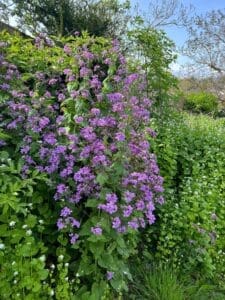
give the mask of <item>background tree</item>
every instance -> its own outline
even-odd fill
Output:
[[[188,33],[188,39],[182,52],[193,60],[198,65],[205,67],[205,72],[207,68],[212,71],[219,73],[225,73],[225,10],[214,10],[209,12],[204,15],[197,15],[193,17],[191,23],[185,25]]]
[[[12,0],[13,6],[10,12],[17,20],[19,25],[20,23],[23,28],[27,29],[34,34],[38,32],[46,32],[46,34],[63,36],[72,34],[76,31],[80,32],[80,31],[84,30],[88,31],[90,35],[101,36],[120,36],[126,28],[128,20],[129,1],[126,1],[121,4],[118,0],[98,0],[100,1],[92,0],[86,0],[82,1],[76,0],[30,0],[26,1],[18,0]],[[7,4],[8,0],[2,0],[1,4],[6,13],[7,10]]]

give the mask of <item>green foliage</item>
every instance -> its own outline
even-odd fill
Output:
[[[103,226],[108,233],[106,238],[91,238],[90,227],[96,223],[96,215],[92,214],[82,233],[87,242],[73,247],[69,244],[68,238],[57,230],[56,223],[62,207],[53,199],[54,193],[53,189],[49,188],[49,183],[47,177],[37,171],[30,172],[27,178],[22,176],[23,161],[19,152],[21,145],[21,138],[20,134],[7,135],[4,131],[0,131],[0,140],[6,142],[5,151],[0,151],[0,184],[1,188],[0,199],[0,299],[49,299],[53,297],[58,300],[64,299],[68,300],[75,299],[91,299],[96,300],[105,297],[109,299],[111,288],[105,278],[105,274],[97,274],[97,265],[105,269],[116,269],[121,268],[121,275],[115,276],[111,284],[117,291],[126,287],[125,280],[129,275],[122,275],[127,269],[126,265],[120,257],[133,254],[133,243],[128,245],[118,237],[115,238],[115,245],[111,245],[111,239],[109,225],[105,220]],[[93,39],[84,34],[81,38],[76,39],[72,38],[54,41],[58,46],[52,48],[43,43],[38,49],[30,39],[25,40],[18,36],[13,36],[6,33],[1,33],[1,41],[7,43],[7,50],[4,54],[9,62],[16,65],[22,75],[21,78],[12,78],[10,84],[15,90],[34,89],[37,97],[42,97],[46,90],[43,84],[36,85],[35,73],[40,72],[45,72],[46,76],[60,76],[68,65],[74,66],[74,71],[77,72],[73,57],[68,56],[61,46],[64,42],[77,49],[84,44],[89,44],[90,50],[96,53],[109,49],[109,42],[102,38]],[[0,90],[0,96],[1,102],[7,101],[11,96],[7,90]],[[75,89],[74,83],[69,83],[68,88]],[[1,70],[3,75],[6,69],[2,65]],[[83,278],[91,275],[86,282]],[[5,83],[1,77],[0,84]],[[74,113],[74,105],[70,113]],[[99,177],[100,182],[104,179]],[[92,206],[92,202],[87,203]]]
[[[83,1],[75,0],[77,1],[66,0],[60,1],[54,0],[34,1],[30,0],[28,1],[12,0],[13,6],[8,7],[11,11],[11,15],[16,16],[23,28],[28,28],[30,32],[35,34],[38,32],[45,32],[51,35],[66,36],[73,35],[75,32],[88,31],[90,35],[99,36],[120,36],[126,27],[128,20],[127,11],[129,8],[129,0],[121,4],[116,0],[111,1],[105,0],[92,1],[94,0]],[[7,3],[7,0],[1,1],[2,5]],[[5,6],[5,11],[7,12],[6,5]]]
[[[217,112],[218,106],[218,101],[217,97],[213,94],[205,92],[201,92],[197,93],[194,93],[190,94],[185,97],[184,107],[188,110],[189,110],[193,112],[212,113],[213,113]]]
[[[173,300],[177,299],[182,300],[203,300],[216,299],[220,300],[224,299],[225,293],[221,289],[202,278],[198,280],[191,278],[189,273],[182,274],[171,266],[169,262],[148,262],[138,260],[134,261],[130,264],[136,264],[131,267],[132,273],[136,280],[131,285],[129,292],[130,293],[125,295],[125,299],[136,300],[146,299],[159,300]]]
[[[1,192],[0,223],[2,235],[0,240],[1,274],[0,298],[48,299],[52,296],[58,299],[109,299],[113,289],[116,296],[121,295],[124,290],[128,291],[127,282],[133,280],[127,264],[128,258],[137,255],[137,246],[139,239],[139,234],[130,228],[123,234],[119,234],[112,227],[112,217],[98,209],[99,201],[105,201],[106,194],[112,191],[119,194],[123,192],[120,181],[124,173],[125,148],[122,143],[118,143],[118,150],[115,155],[108,149],[109,155],[112,160],[112,164],[99,168],[96,178],[96,182],[101,190],[98,196],[82,200],[80,205],[74,206],[68,201],[67,205],[73,207],[75,216],[81,216],[82,225],[78,232],[80,236],[78,241],[72,244],[68,237],[71,232],[71,228],[64,228],[59,232],[56,227],[57,219],[65,205],[64,201],[54,201],[55,186],[64,180],[54,173],[51,183],[37,171],[32,171],[36,166],[29,169],[26,177],[23,169],[26,158],[20,161],[24,132],[18,130],[19,126],[7,134],[1,130],[0,136],[5,152],[0,154],[6,157],[7,164],[2,165],[0,183],[3,188]],[[50,108],[58,99],[58,92],[64,91],[65,99],[56,112],[64,113],[66,130],[77,133],[80,125],[74,122],[74,116],[86,116],[90,108],[90,102],[80,93],[76,99],[72,98],[71,91],[91,90],[89,77],[79,78],[80,70],[76,59],[82,52],[83,47],[93,53],[100,67],[105,67],[102,83],[103,97],[114,91],[112,82],[117,68],[118,59],[115,53],[110,53],[112,63],[104,65],[100,56],[109,51],[111,43],[103,38],[90,38],[85,32],[82,37],[72,38],[55,39],[54,42],[45,37],[35,41],[36,45],[31,40],[2,33],[0,38],[5,46],[0,49],[10,64],[15,64],[20,72],[21,77],[11,78],[10,87],[0,91],[1,103],[14,98],[15,103],[26,104],[33,108],[28,112],[38,118],[40,110],[43,117],[47,111],[47,116],[52,117]],[[29,155],[38,163],[39,147],[41,143],[38,134],[28,127],[22,127],[32,141]],[[11,116],[8,112],[10,104],[3,106],[1,126],[9,123],[3,118]],[[107,115],[109,108],[109,101],[98,101],[97,106]],[[95,236],[90,229],[96,226],[100,226],[104,234]],[[71,80],[65,81],[65,72],[69,67],[74,75]],[[55,86],[49,84],[50,78],[59,80]],[[127,136],[132,126],[132,120],[128,118],[130,128],[125,128]],[[74,172],[84,163],[80,159],[76,164]],[[63,47],[65,43],[67,49],[73,49],[73,54],[69,55]],[[3,63],[0,67],[3,75],[8,71]],[[88,66],[92,72],[93,66],[91,60],[87,60]],[[70,178],[72,189],[76,188],[73,178]],[[143,130],[141,122],[138,126],[137,118],[134,125]],[[113,273],[113,278],[107,279],[108,271]],[[120,84],[116,82],[116,91],[120,91]],[[138,160],[135,159],[132,163],[138,168]],[[67,145],[63,138],[57,143]],[[13,96],[11,90],[17,92],[18,98]],[[15,265],[14,274],[11,268]],[[105,144],[109,143],[106,136]],[[4,83],[2,76],[0,84]],[[42,74],[42,80],[38,79]],[[83,141],[81,148],[85,145]]]
[[[135,61],[135,64],[141,64],[146,73],[148,84],[148,88],[147,93],[153,100],[160,113],[166,110],[168,106],[169,99],[171,99],[171,94],[170,92],[173,87],[176,87],[177,83],[176,78],[172,74],[169,69],[170,64],[175,61],[176,57],[174,54],[174,43],[167,37],[165,32],[161,30],[157,30],[153,28],[147,27],[141,24],[135,29],[131,30],[128,34],[130,41],[132,42],[131,47],[132,55],[135,57],[132,57],[132,61]]]
[[[147,253],[145,247],[143,250],[144,255],[149,256],[149,252],[156,258],[160,260],[170,260],[174,266],[178,267],[183,272],[187,272],[195,278],[204,277],[214,280],[215,284],[219,282],[224,288],[223,280],[225,272],[223,261],[224,261],[224,241],[223,237],[224,225],[224,201],[225,191],[224,187],[225,173],[225,157],[224,120],[214,120],[207,117],[196,117],[185,115],[183,118],[179,117],[170,121],[164,128],[160,127],[158,137],[154,143],[161,172],[165,180],[165,196],[166,200],[165,204],[158,212],[158,221],[157,226],[146,233],[145,239],[149,242]]]
[[[143,263],[138,267],[136,267],[134,271],[135,275],[135,281],[132,286],[130,296],[129,294],[128,299],[134,299],[139,300],[143,299],[162,300],[185,300],[185,289],[183,285],[179,281],[175,271],[171,269],[168,265],[156,264],[148,264],[144,265]]]

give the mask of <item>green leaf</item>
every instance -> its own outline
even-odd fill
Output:
[[[96,182],[100,184],[101,186],[105,184],[108,180],[109,179],[107,174],[105,173],[99,173],[96,178]]]
[[[87,207],[94,208],[98,206],[99,202],[99,200],[95,199],[88,199],[86,203],[85,202],[85,207]]]

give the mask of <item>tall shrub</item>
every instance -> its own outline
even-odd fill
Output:
[[[117,41],[110,42],[101,38],[95,39],[85,36],[80,38],[57,41],[62,47],[55,46],[53,41],[44,36],[37,38],[35,44],[11,38],[3,45],[1,65],[4,75],[2,85],[4,101],[1,105],[1,128],[5,134],[11,136],[11,141],[2,142],[4,149],[9,151],[13,147],[18,156],[18,150],[23,161],[22,172],[23,179],[29,178],[32,172],[46,175],[49,192],[46,209],[58,213],[57,227],[58,231],[54,236],[52,244],[56,250],[46,250],[46,265],[54,265],[60,255],[69,266],[67,279],[71,285],[66,292],[55,287],[57,299],[64,293],[68,299],[76,291],[75,299],[100,299],[108,288],[108,282],[118,292],[127,289],[126,281],[132,279],[126,262],[130,256],[136,254],[138,239],[138,231],[155,222],[154,207],[163,203],[162,192],[162,181],[155,157],[150,151],[149,135],[155,135],[149,127],[151,101],[144,95],[146,80],[141,72],[129,73],[126,66],[126,60],[121,53]],[[12,62],[18,66],[18,74],[10,86],[7,80]],[[48,235],[52,235],[48,228],[44,243],[48,244]],[[80,280],[73,285],[75,278]]]

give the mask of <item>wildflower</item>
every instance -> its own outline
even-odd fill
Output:
[[[114,217],[116,218],[113,218],[112,224],[112,228],[116,229],[120,227],[121,223],[121,221],[119,217]]]
[[[43,262],[46,260],[46,256],[44,255],[43,255],[39,257],[39,259],[42,263]]]
[[[119,132],[120,133],[116,133],[115,138],[117,141],[124,141],[125,139],[125,135],[123,133]]]
[[[67,190],[67,188],[65,184],[58,184],[57,187],[57,193],[62,194],[66,192]]]
[[[11,221],[9,224],[10,227],[12,227],[17,223],[15,221]]]
[[[71,244],[75,244],[77,241],[79,237],[79,235],[77,234],[70,234],[70,242]]]
[[[64,255],[60,254],[62,255],[59,255],[58,259],[59,257],[59,261],[62,261],[64,259]]]
[[[61,211],[60,216],[65,217],[69,216],[72,212],[73,211],[69,208],[68,207],[64,207]]]
[[[107,272],[106,276],[107,280],[111,280],[113,278],[114,274],[114,272],[108,271]]]
[[[0,243],[0,250],[1,250],[5,249],[5,245],[2,243]]]
[[[91,232],[96,235],[101,235],[102,233],[102,229],[99,227],[91,227]]]

